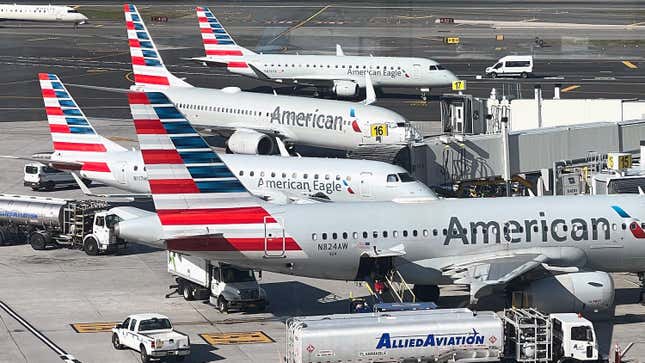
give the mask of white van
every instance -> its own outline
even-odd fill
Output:
[[[58,170],[37,162],[34,162],[25,164],[24,173],[24,186],[30,187],[34,190],[44,189],[45,190],[53,190],[57,186],[65,186],[76,185],[76,182],[72,175],[68,172]]]
[[[499,59],[493,66],[486,68],[486,75],[492,78],[496,78],[498,76],[519,76],[523,78],[526,78],[532,75],[533,71],[533,56],[506,56]]]

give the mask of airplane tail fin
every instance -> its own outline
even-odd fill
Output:
[[[209,60],[226,65],[229,71],[240,73],[254,74],[253,73],[245,60],[245,56],[254,55],[254,52],[238,45],[213,14],[208,7],[197,7],[196,11],[203,43],[205,50],[206,56]]]
[[[39,80],[52,139],[53,143],[54,153],[59,161],[76,161],[99,160],[104,158],[104,152],[115,151],[122,151],[127,150],[120,145],[99,135],[89,122],[83,112],[74,100],[56,74],[38,73]]]
[[[163,230],[168,249],[180,251],[209,251],[222,254],[217,257],[223,257],[228,253],[265,253],[266,249],[301,250],[291,237],[273,244],[265,239],[265,231],[283,227],[265,210],[266,202],[250,194],[241,182],[162,92],[130,92],[128,97],[153,199]]]
[[[171,87],[192,87],[191,85],[171,74],[166,68],[154,42],[151,37],[135,5],[129,4],[124,4],[124,11],[133,71],[135,83],[135,85],[161,89]]]

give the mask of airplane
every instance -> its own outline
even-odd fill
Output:
[[[398,166],[376,161],[326,158],[308,158],[228,154],[222,156],[245,186],[255,194],[277,202],[285,202],[313,198],[320,200],[338,201],[389,200],[400,198],[436,198],[435,194],[427,186],[411,177],[406,170]],[[98,134],[57,75],[49,73],[39,73],[39,78],[54,149],[48,160],[39,159],[28,159],[46,163],[56,168],[71,171],[85,180],[94,181],[134,193],[140,197],[149,196],[150,190],[140,150],[129,150]],[[81,181],[80,186],[87,195],[100,196],[89,191]],[[121,195],[116,194],[112,197],[138,196],[125,194]]]
[[[412,141],[421,140],[420,136],[401,115],[387,109],[368,104],[375,100],[374,89],[369,85],[365,103],[244,92],[236,87],[217,89],[193,87],[185,81],[174,76],[167,69],[136,7],[126,3],[124,10],[135,84],[131,89],[140,91],[162,89],[179,111],[193,124],[206,127],[228,138],[227,147],[232,153],[251,154],[273,154],[283,141],[288,147],[299,144],[343,150],[352,150],[365,146],[379,147],[384,144],[405,145]]]
[[[50,5],[29,5],[7,4],[0,4],[0,21],[33,21],[38,22],[42,21],[47,22],[73,22],[75,25],[86,24],[88,19],[84,14],[78,12],[77,7]]]
[[[259,270],[325,279],[369,281],[396,272],[409,284],[414,284],[412,291],[419,300],[434,301],[439,297],[439,284],[456,284],[469,288],[471,304],[491,294],[521,291],[537,309],[603,310],[613,304],[613,281],[607,272],[633,272],[642,274],[645,269],[645,198],[638,195],[519,197],[469,199],[441,199],[419,202],[354,202],[273,205],[253,196],[230,170],[226,173],[227,165],[177,113],[166,112],[173,104],[162,92],[131,92],[129,101],[134,119],[135,123],[157,215],[138,220],[119,223],[118,234],[123,238],[150,243],[163,243],[167,249]],[[208,168],[197,174],[196,165]]]
[[[336,45],[336,55],[258,54],[237,44],[208,7],[197,7],[196,11],[206,56],[190,59],[208,65],[226,67],[228,71],[257,79],[301,86],[312,86],[330,91],[336,96],[345,97],[356,97],[360,88],[365,88],[365,73],[369,73],[374,87],[420,87],[424,98],[432,87],[449,86],[458,79],[453,73],[434,60],[422,58],[398,57],[352,56],[345,55],[340,45]]]

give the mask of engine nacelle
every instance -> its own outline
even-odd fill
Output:
[[[250,130],[246,131],[238,130],[232,134],[227,143],[228,149],[236,154],[265,155],[272,154],[275,148],[274,145],[274,140],[270,137],[264,134]]]
[[[529,306],[533,307],[546,313],[563,312],[586,312],[591,313],[607,311],[613,306],[614,298],[614,283],[610,275],[605,272],[595,271],[593,272],[581,272],[556,275],[534,281],[523,290]]]
[[[346,97],[352,97],[358,95],[358,86],[355,82],[342,80],[335,80],[332,90],[337,96]]]

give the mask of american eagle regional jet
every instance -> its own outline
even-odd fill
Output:
[[[356,56],[345,55],[339,44],[334,55],[258,54],[237,44],[209,8],[197,7],[196,11],[206,56],[192,59],[206,64],[225,67],[231,72],[254,78],[281,83],[318,87],[330,91],[337,96],[346,97],[356,96],[360,88],[365,88],[365,73],[369,74],[374,87],[416,87],[421,89],[424,95],[433,87],[449,86],[458,79],[454,74],[432,59],[404,57],[390,57]]]

